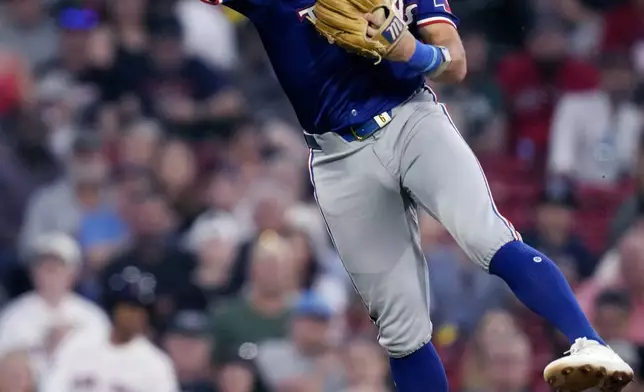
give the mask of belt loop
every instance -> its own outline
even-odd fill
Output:
[[[313,135],[305,133],[304,134],[304,138],[306,143],[309,148],[313,150],[317,150],[321,151],[322,150],[319,144]]]

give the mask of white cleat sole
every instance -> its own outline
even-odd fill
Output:
[[[544,378],[553,389],[557,392],[581,392],[591,388],[597,388],[602,392],[621,392],[633,379],[633,373],[624,371],[607,371],[606,367],[588,364],[584,364],[572,366],[569,364],[559,363],[561,364],[553,363],[547,367],[544,373]]]

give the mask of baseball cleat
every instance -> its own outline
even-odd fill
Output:
[[[578,338],[566,354],[570,354],[550,363],[544,370],[544,378],[556,392],[580,392],[592,388],[597,388],[602,392],[619,392],[633,380],[634,374],[632,368],[611,349],[596,341],[585,338]]]

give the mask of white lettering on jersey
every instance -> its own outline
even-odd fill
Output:
[[[305,19],[314,24],[316,23],[317,19],[314,12],[315,5],[314,5],[307,8],[303,9],[297,11],[299,19],[302,21]]]
[[[410,25],[414,22],[414,11],[419,6],[415,3],[404,5],[402,0],[396,0],[394,3],[394,9],[397,15],[403,20],[405,24]],[[308,7],[297,11],[298,17],[301,21],[307,20],[313,24],[315,24],[317,20],[314,11],[315,5]],[[442,0],[434,0],[437,1],[444,1]]]

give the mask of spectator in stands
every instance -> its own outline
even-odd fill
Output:
[[[31,275],[35,291],[25,294],[10,302],[0,315],[0,356],[14,350],[30,350],[35,371],[41,372],[48,366],[51,354],[63,336],[72,330],[82,330],[107,331],[109,322],[102,310],[92,303],[72,292],[82,260],[79,248],[73,239],[63,233],[50,233],[37,238],[30,250],[29,258]]]
[[[547,184],[540,197],[540,201],[536,211],[535,225],[532,229],[526,230],[522,233],[523,238],[526,243],[550,255],[564,273],[573,287],[579,282],[592,274],[596,265],[596,259],[579,237],[575,234],[574,227],[575,212],[578,206],[578,202],[571,185],[563,181],[553,181]]]
[[[51,60],[55,55],[58,42],[58,30],[56,25],[49,17],[45,2],[40,0],[9,0],[2,15],[0,25],[0,47],[5,46],[18,53],[26,59],[29,67],[36,68]]]
[[[135,66],[124,66],[116,64],[109,74],[111,83],[105,97],[112,102],[116,102],[129,95],[136,97],[141,105],[143,114],[158,117],[167,123],[173,125],[172,130],[179,129],[185,132],[200,124],[216,119],[237,116],[242,108],[242,101],[237,91],[228,86],[225,79],[198,59],[187,57],[182,47],[182,28],[175,18],[160,18],[151,23],[150,56],[142,56]]]
[[[633,48],[633,45],[639,41],[644,40],[644,1],[640,0],[628,0],[611,11],[606,14],[604,24],[605,24],[603,42],[604,50],[611,51],[628,51]]]
[[[549,171],[551,175],[568,177],[577,182],[594,185],[606,185],[615,184],[625,176],[633,173],[637,160],[637,147],[644,124],[644,116],[633,102],[632,98],[635,80],[628,58],[618,54],[608,54],[604,58],[601,68],[602,72],[602,83],[600,88],[593,91],[570,93],[563,95],[557,105],[551,128]]]
[[[287,332],[290,311],[288,302],[292,299],[295,274],[289,243],[272,231],[262,234],[250,253],[248,290],[236,298],[216,309],[212,316],[214,347],[212,354],[213,365],[220,367],[231,362],[236,362],[240,359],[254,359],[257,353],[257,345],[266,340],[284,338]]]
[[[505,57],[499,64],[497,76],[509,108],[509,148],[527,162],[540,161],[546,150],[552,113],[558,96],[563,93],[573,91],[582,91],[595,88],[598,83],[598,73],[593,66],[570,57],[567,51],[568,47],[565,31],[562,26],[553,22],[541,22],[531,32],[526,51],[518,52]]]
[[[257,391],[257,381],[251,365],[249,365],[248,361],[238,360],[233,362],[228,363],[222,367],[218,373],[217,381],[218,391],[221,392],[253,392]]]
[[[194,272],[193,280],[205,294],[212,305],[216,305],[219,300],[231,293],[230,287],[231,271],[240,237],[240,231],[239,226],[235,220],[225,216],[212,216],[198,220],[186,235],[185,245],[197,258],[197,267]]]
[[[16,116],[15,126],[7,127],[5,136],[0,144],[0,201],[0,250],[0,276],[6,276],[8,263],[15,260],[15,255],[18,234],[23,223],[28,200],[35,191],[58,177],[60,168],[55,158],[50,152],[47,145],[47,129],[38,113],[25,110]],[[1,260],[6,257],[14,260],[7,259]]]
[[[506,121],[503,112],[503,96],[499,84],[489,72],[489,66],[490,60],[488,59],[489,43],[483,34],[476,32],[469,32],[462,38],[468,57],[468,74],[463,84],[444,86],[441,96],[449,106],[451,111],[455,110],[458,115],[453,118],[459,130],[468,141],[474,150],[478,152],[503,151],[505,144]]]
[[[85,126],[92,117],[95,109],[101,99],[100,88],[105,82],[101,54],[96,52],[97,46],[91,41],[93,32],[98,25],[98,16],[95,11],[77,7],[69,2],[63,1],[61,7],[56,13],[57,20],[60,30],[59,42],[53,46],[57,49],[56,55],[51,60],[35,70],[40,85],[44,86],[50,83],[59,83],[66,94],[60,98],[64,111],[60,113],[65,119],[58,119],[58,127],[70,127],[76,130]]]
[[[36,392],[36,382],[31,367],[28,351],[14,351],[0,357],[0,392]]]
[[[628,322],[628,339],[639,345],[644,344],[644,330],[640,327],[644,321],[644,303],[642,302],[644,290],[644,224],[638,224],[628,231],[618,245],[615,257],[606,257],[600,265],[594,277],[587,282],[578,292],[578,297],[581,305],[590,318],[594,318],[594,302],[605,289],[620,290],[625,291],[631,300],[632,308]]]
[[[524,335],[519,333],[506,338],[495,339],[493,343],[484,346],[482,368],[484,383],[483,388],[466,388],[461,391],[465,392],[496,392],[500,391],[509,392],[527,392],[531,391],[532,378],[532,372],[531,350],[528,340]]]
[[[273,231],[284,235],[287,231],[286,211],[292,201],[287,198],[286,194],[278,185],[271,181],[265,181],[259,180],[259,183],[253,181],[249,188],[245,189],[247,198],[244,202],[246,210],[246,214],[250,215],[250,221],[253,226],[253,235],[248,239],[240,244],[236,259],[233,268],[231,286],[231,290],[240,290],[247,278],[248,266],[251,251],[263,233]]]
[[[637,348],[633,343],[629,342],[628,335],[629,321],[631,316],[632,308],[631,301],[627,292],[618,290],[605,290],[596,298],[595,303],[593,325],[598,332],[611,348],[617,352],[626,362],[637,368],[638,358]]]
[[[159,152],[156,170],[160,184],[177,220],[176,229],[177,234],[181,235],[189,229],[203,209],[196,183],[198,175],[195,155],[188,144],[179,140],[173,140],[165,143]]]
[[[603,25],[602,16],[596,8],[591,6],[588,1],[582,0],[561,0],[553,3],[555,7],[558,7],[558,15],[571,26],[569,34],[571,49],[571,53],[577,57],[589,60],[594,60],[600,54],[603,36]]]
[[[614,246],[628,229],[639,219],[644,218],[644,133],[643,131],[638,144],[638,155],[636,168],[634,177],[635,179],[635,191],[621,203],[610,226],[609,241],[609,246]]]
[[[454,388],[467,391],[472,390],[477,390],[485,387],[484,363],[487,359],[485,355],[487,347],[497,343],[502,340],[509,340],[520,333],[521,331],[512,314],[501,310],[491,310],[482,318],[474,336],[468,341],[465,351],[457,364],[449,364],[458,366],[458,379],[454,380],[450,380]]]
[[[141,119],[132,122],[124,131],[119,140],[115,159],[119,165],[129,167],[141,169],[151,169],[154,164],[154,160],[162,144],[164,136],[163,130],[158,122],[152,119]]]
[[[76,389],[124,391],[145,391],[174,392],[178,391],[178,384],[173,366],[169,357],[155,345],[146,336],[150,329],[150,314],[156,299],[155,291],[157,286],[154,277],[132,265],[128,265],[110,275],[104,305],[112,321],[109,331],[103,332],[90,330],[72,333],[61,344],[53,361],[53,366],[45,376],[41,386],[42,392],[66,392]]]
[[[55,183],[40,189],[31,196],[27,208],[24,222],[20,235],[20,244],[23,251],[28,249],[30,242],[47,232],[58,231],[74,234],[78,233],[81,221],[86,212],[100,209],[104,206],[110,206],[110,198],[106,186],[107,174],[108,169],[101,150],[103,144],[96,134],[83,133],[75,140],[72,153],[67,159],[65,175]]]
[[[349,342],[343,351],[343,359],[342,363],[344,370],[345,386],[339,391],[346,392],[392,392],[396,389],[391,385],[389,378],[388,366],[386,356],[381,347],[376,344],[373,340],[357,339]]]
[[[162,345],[173,362],[180,386],[180,390],[184,392],[213,392],[213,384],[210,376],[209,359],[209,352],[210,342],[206,335],[206,329],[207,317],[202,313],[197,311],[181,310],[173,318],[169,330],[164,336]]]
[[[326,302],[320,297],[311,292],[305,292],[297,301],[294,307],[290,328],[290,334],[288,338],[277,340],[269,340],[259,345],[256,363],[261,378],[270,390],[330,391],[338,391],[340,380],[338,375],[340,368],[334,366],[334,358],[330,351],[329,330],[330,322],[333,316],[332,310]]]
[[[132,209],[129,223],[132,231],[132,239],[125,250],[107,263],[106,267],[101,272],[100,277],[102,291],[109,287],[109,278],[126,266],[132,265],[144,272],[152,275],[156,281],[156,293],[157,299],[154,309],[152,322],[157,331],[162,331],[170,317],[177,308],[185,306],[192,308],[206,307],[204,298],[200,297],[199,291],[192,283],[191,277],[196,264],[192,256],[180,248],[174,235],[175,227],[167,201],[157,189],[150,189],[141,194],[136,195],[135,203]],[[180,303],[184,300],[190,303]]]

